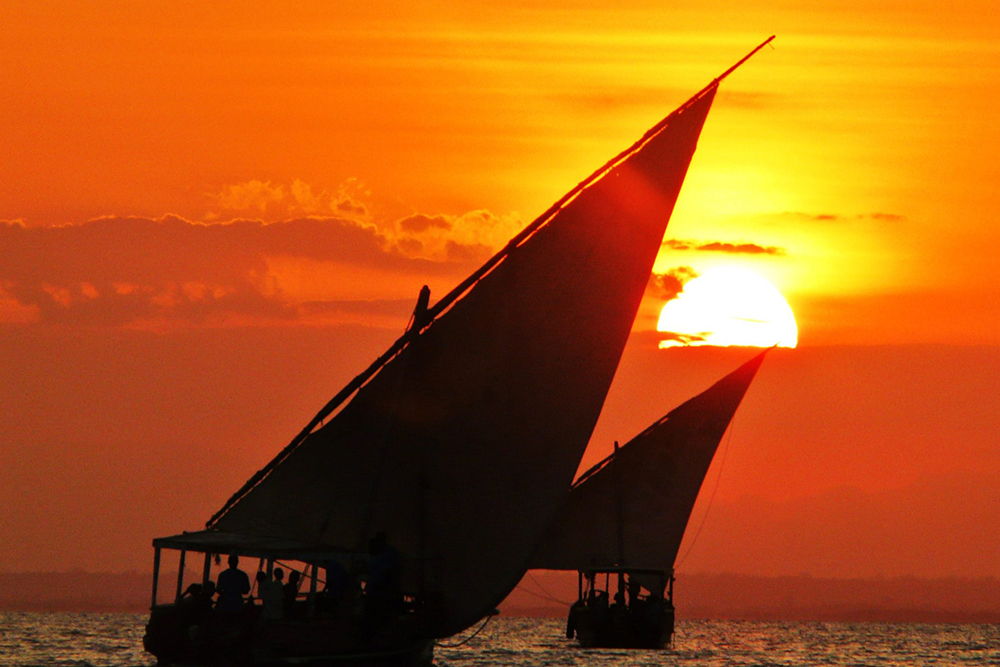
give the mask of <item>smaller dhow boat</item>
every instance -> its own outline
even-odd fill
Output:
[[[662,648],[670,642],[674,630],[673,567],[697,495],[720,442],[768,350],[763,351],[705,391],[665,415],[626,444],[579,477],[531,561],[531,569],[574,570],[578,572],[578,599],[570,608],[566,633],[568,638],[576,637],[583,647],[614,648]]]

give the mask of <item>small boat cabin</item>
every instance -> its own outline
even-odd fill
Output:
[[[611,566],[578,571],[578,599],[570,608],[566,633],[568,639],[576,637],[583,648],[662,648],[671,642],[674,626],[673,585],[674,580],[672,571]],[[612,597],[611,592],[614,583],[618,588]]]

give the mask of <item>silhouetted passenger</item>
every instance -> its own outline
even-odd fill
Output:
[[[268,580],[266,572],[260,569],[256,574],[255,579],[256,588],[257,592],[257,598],[262,601],[262,593],[265,587]]]
[[[249,578],[246,573],[238,569],[238,556],[233,554],[228,557],[229,568],[220,573],[216,587],[219,595],[216,609],[226,613],[234,613],[242,610],[244,602],[243,596],[249,593],[251,589]]]
[[[203,595],[203,585],[199,583],[191,583],[182,594],[181,599],[182,603],[188,603],[192,602]]]
[[[262,581],[258,574],[258,593],[263,605],[262,618],[268,620],[275,620],[283,617],[284,592],[283,589],[283,570],[280,568],[274,568],[273,573],[273,579],[268,579],[265,573]]]
[[[587,613],[587,603],[585,599],[581,598],[572,604],[567,618],[566,635],[566,639],[573,639],[575,635],[579,622],[579,618],[582,614]]]
[[[300,573],[292,570],[289,574],[288,580],[283,589],[283,610],[286,618],[290,618],[294,615],[296,599],[299,587]]]
[[[402,598],[399,580],[399,563],[398,554],[394,548],[389,546],[385,532],[379,532],[369,543],[370,563],[368,577],[365,589],[366,607],[366,615],[382,618],[397,612]]]
[[[189,615],[191,621],[195,623],[201,622],[211,611],[213,602],[212,599],[215,593],[215,584],[210,581],[204,585],[197,583],[193,583],[186,589],[182,595],[180,603],[181,605]]]
[[[217,592],[215,583],[211,581],[207,581],[204,586],[203,593],[208,602],[211,603],[213,598]]]
[[[639,601],[641,587],[638,581],[630,577],[627,588],[628,594],[628,603],[630,607]]]
[[[629,630],[628,623],[629,619],[628,614],[628,610],[624,591],[619,589],[615,594],[613,603],[610,608],[610,619],[612,636],[616,644],[623,645],[626,640]]]
[[[588,600],[588,604],[594,609],[597,614],[602,615],[608,613],[609,606],[607,592],[600,590],[593,590]]]
[[[364,566],[359,562],[355,562],[346,576],[344,593],[339,606],[341,610],[353,615],[363,614],[364,610],[364,599],[362,585]]]
[[[606,641],[606,637],[610,635],[610,629],[611,625],[609,604],[607,591],[601,590],[594,588],[588,598],[588,606],[592,612],[593,623],[592,624],[594,639],[600,646]]]
[[[337,607],[346,592],[348,584],[348,574],[343,565],[339,561],[331,560],[325,563],[325,591],[328,595],[328,599],[332,607]]]

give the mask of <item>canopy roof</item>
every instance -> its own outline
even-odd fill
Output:
[[[269,537],[212,530],[185,532],[182,534],[153,539],[153,547],[216,554],[235,554],[258,558],[291,559],[312,562],[334,559],[345,554],[330,547],[282,537]]]

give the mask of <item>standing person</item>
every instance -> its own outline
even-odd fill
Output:
[[[335,560],[329,560],[324,565],[326,576],[323,594],[324,600],[324,611],[332,611],[340,608],[342,601],[345,597],[345,593],[348,591],[349,579],[348,572],[340,562]]]
[[[400,572],[398,552],[388,542],[386,533],[380,531],[369,542],[369,551],[370,557],[368,577],[365,590],[366,615],[381,622],[398,611],[402,601],[402,595],[400,587]]]
[[[281,619],[283,615],[284,594],[283,589],[283,570],[279,567],[275,567],[272,574],[273,579],[266,579],[258,584],[260,597],[263,605],[262,618],[269,620],[274,620]]]
[[[283,589],[283,610],[286,618],[292,618],[295,614],[295,605],[300,583],[300,573],[294,570],[289,573],[288,580]]]
[[[251,589],[250,582],[247,574],[238,568],[238,556],[232,553],[228,559],[229,568],[223,571],[219,575],[216,586],[218,593],[217,609],[222,612],[229,613],[235,613],[242,610],[244,602],[243,596],[249,593]]]

